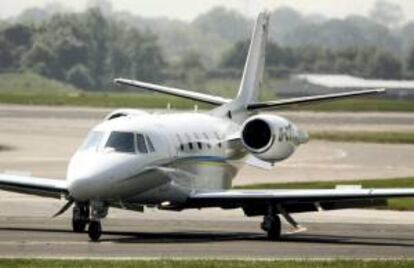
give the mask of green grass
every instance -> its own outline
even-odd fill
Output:
[[[57,81],[45,78],[36,74],[30,73],[4,73],[0,75],[0,103],[36,105],[47,105],[105,107],[115,108],[119,107],[142,108],[165,108],[167,103],[171,103],[175,109],[192,109],[196,103],[201,108],[211,108],[211,106],[203,105],[199,103],[157,94],[148,94],[130,93],[122,94],[117,92],[107,93],[99,93],[83,92],[70,85]],[[355,99],[292,107],[285,108],[291,110],[334,111],[379,111],[388,112],[392,111],[409,112],[414,112],[414,101],[392,100],[385,100],[374,98],[364,98],[362,99]],[[207,93],[213,94],[229,98],[233,98],[237,93],[240,81],[237,79],[210,79],[203,83],[191,86],[182,86],[185,88],[197,90],[203,90]],[[260,99],[265,100],[275,99],[277,88],[282,88],[286,80],[274,79],[266,79],[260,92]]]
[[[326,267],[339,268],[346,268],[350,267],[357,268],[390,268],[395,267],[408,268],[414,266],[414,261],[407,260],[373,261],[348,260],[322,261],[257,261],[223,260],[161,260],[139,261],[115,261],[93,260],[0,260],[0,267],[10,267],[17,268],[22,267],[29,268],[33,267],[52,268],[61,267],[92,268],[130,268],[134,267],[157,268],[188,268],[192,267],[203,268],[219,268],[223,267],[230,268],[253,268],[257,267],[266,268],[276,267],[281,268],[322,268]]]
[[[332,141],[355,142],[378,143],[404,144],[414,144],[414,133],[410,132],[353,132],[311,132],[310,135],[311,139],[324,140]]]
[[[61,82],[45,78],[39,75],[32,73],[0,73],[0,93],[23,94],[21,95],[28,94],[55,95],[64,94],[68,94],[76,92],[79,92],[79,90],[72,86]]]
[[[414,101],[410,100],[389,100],[374,98],[355,98],[351,99],[337,101],[325,102],[317,104],[304,105],[286,108],[286,109],[291,110],[324,111],[328,112],[330,111],[367,112],[371,111],[382,112],[414,112]]]
[[[336,185],[360,185],[364,188],[414,188],[414,177],[407,178],[383,179],[373,180],[366,180],[344,181],[305,182],[291,183],[281,183],[259,184],[246,185],[237,187],[235,188],[242,189],[332,189],[336,187]],[[414,211],[414,198],[402,199],[390,199],[388,203],[387,209],[405,211]]]
[[[205,109],[209,106],[178,98],[152,94],[142,94],[120,93],[107,94],[101,93],[85,93],[61,95],[39,94],[24,94],[2,93],[0,91],[0,103],[11,104],[34,105],[67,106],[101,107],[120,108],[118,107],[127,108],[166,108],[168,103],[170,103],[173,109],[193,109],[195,104],[201,109]]]

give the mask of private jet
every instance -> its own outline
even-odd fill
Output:
[[[170,95],[212,105],[213,109],[205,111],[150,113],[133,109],[119,109],[109,114],[102,122],[92,129],[84,142],[73,156],[68,166],[66,180],[38,178],[4,174],[0,175],[0,188],[7,191],[65,200],[65,204],[54,216],[61,215],[73,206],[72,227],[74,232],[87,232],[91,241],[98,241],[102,234],[101,222],[107,215],[110,207],[140,212],[149,207],[179,212],[189,209],[217,208],[226,209],[241,209],[247,217],[263,217],[261,227],[266,233],[269,240],[279,240],[282,232],[281,217],[296,229],[302,228],[292,217],[292,213],[374,206],[391,198],[414,197],[414,189],[360,189],[342,188],[319,190],[233,190],[232,184],[240,168],[246,163],[262,168],[274,165],[289,158],[300,145],[308,141],[309,135],[284,117],[261,112],[302,104],[383,93],[385,89],[373,89],[262,102],[257,97],[262,84],[265,61],[265,51],[269,28],[269,14],[263,11],[258,17],[254,27],[246,62],[237,97],[231,99],[138,81],[120,78],[113,81],[118,85]]]

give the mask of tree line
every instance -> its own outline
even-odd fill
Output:
[[[246,57],[249,44],[247,39],[237,42],[220,54],[218,62],[212,65],[206,64],[201,52],[189,49],[178,58],[173,60],[165,56],[167,48],[160,45],[159,37],[147,30],[139,27],[133,27],[124,22],[113,17],[103,15],[99,9],[93,8],[81,13],[69,13],[55,15],[39,23],[13,23],[0,25],[0,71],[4,72],[27,71],[34,72],[46,77],[72,84],[79,88],[90,90],[103,90],[112,88],[112,79],[120,76],[152,82],[173,81],[182,85],[202,85],[207,78],[224,78],[240,76]],[[385,49],[377,46],[353,46],[342,48],[329,48],[311,44],[304,46],[281,46],[274,42],[269,42],[267,52],[267,73],[272,77],[285,77],[291,74],[307,72],[324,73],[345,73],[363,77],[390,79],[413,78],[414,68],[414,50],[412,49],[407,58],[401,58]],[[200,18],[197,23],[202,24]],[[235,36],[229,36],[235,40]]]
[[[408,59],[401,59],[390,52],[374,46],[357,46],[340,49],[334,49],[315,46],[289,47],[282,47],[275,43],[270,42],[267,46],[266,64],[269,75],[276,77],[285,77],[292,74],[307,73],[342,74],[348,74],[367,78],[390,79],[414,78],[414,49],[411,49]],[[245,60],[249,45],[249,40],[237,42],[234,47],[224,53],[220,63],[221,69],[234,70],[240,72]]]
[[[50,78],[67,82],[84,89],[103,89],[109,86],[113,77],[123,76],[154,81],[162,79],[164,60],[161,50],[157,43],[157,37],[150,33],[140,31],[104,17],[98,9],[91,9],[84,13],[78,14],[62,14],[54,16],[46,22],[39,24],[13,24],[3,28],[0,34],[0,71],[32,71]]]

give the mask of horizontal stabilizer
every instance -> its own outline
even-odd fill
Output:
[[[119,85],[124,85],[138,88],[178,97],[188,99],[205,103],[219,106],[230,102],[231,100],[220,97],[202,93],[194,92],[176,88],[163,86],[139,81],[119,78],[114,80],[114,84],[115,83]]]
[[[370,90],[364,90],[356,91],[341,93],[328,94],[312,96],[295,98],[282,100],[263,102],[254,103],[247,105],[247,109],[252,111],[257,110],[276,109],[279,107],[294,105],[312,103],[340,99],[349,98],[358,96],[378,94],[380,93],[384,93],[387,91],[384,89],[374,89]]]

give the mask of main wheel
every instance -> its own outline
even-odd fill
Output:
[[[92,241],[98,241],[101,236],[102,232],[102,230],[101,223],[98,221],[92,221],[89,223],[88,234],[89,236]]]
[[[269,223],[269,225],[267,231],[267,236],[268,240],[272,241],[276,241],[280,240],[281,234],[281,222],[280,217],[276,215],[277,216],[273,216]]]
[[[261,225],[262,229],[267,232],[267,238],[272,241],[275,241],[280,239],[281,235],[281,224],[280,217],[277,215],[266,215]]]

